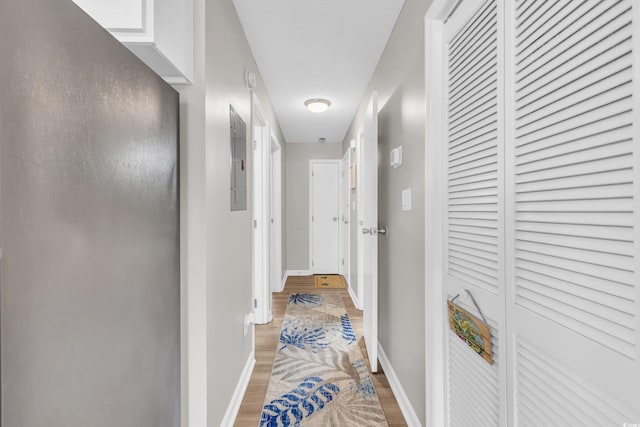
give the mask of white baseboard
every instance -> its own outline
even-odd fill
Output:
[[[239,380],[237,384],[224,417],[220,425],[222,427],[232,427],[238,414],[246,390],[254,367],[256,362],[254,352],[251,353],[244,367]]]
[[[380,342],[378,342],[378,360],[385,374],[407,424],[410,427],[423,427],[404,389],[391,364]]]
[[[362,310],[363,309],[361,304],[359,300],[354,293],[350,285],[347,286],[349,294],[352,300],[354,305],[358,310]]]
[[[313,275],[312,271],[310,270],[286,270],[284,273],[282,280],[280,290],[277,292],[282,292],[284,289],[288,277],[293,276],[308,276]]]
[[[284,273],[286,277],[291,276],[306,276],[313,275],[312,271],[310,270],[288,270]]]
[[[285,271],[282,278],[279,290],[276,292],[281,292],[284,290],[286,283],[287,280],[289,276],[289,271]]]

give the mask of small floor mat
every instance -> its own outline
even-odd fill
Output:
[[[346,288],[346,283],[342,275],[315,275],[315,288],[322,288],[333,289]]]

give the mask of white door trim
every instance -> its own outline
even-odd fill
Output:
[[[338,170],[340,170],[340,166],[341,160],[337,159],[309,159],[309,170],[308,174],[309,186],[309,211],[308,215],[309,233],[309,259],[308,263],[309,269],[312,273],[310,274],[315,274],[315,269],[313,263],[313,242],[314,244],[313,235],[313,179],[312,181],[313,165],[315,163],[322,163],[335,164],[338,166]]]
[[[363,224],[362,214],[363,196],[361,189],[361,184],[363,180],[362,169],[362,137],[364,130],[363,125],[358,129],[356,141],[356,184],[357,188],[356,192],[357,208],[356,240],[357,254],[357,292],[356,296],[358,304],[354,304],[358,307],[363,307],[364,279],[364,270],[360,267],[364,264],[362,250],[359,249],[363,247],[363,235],[360,228]]]
[[[271,189],[270,193],[271,197],[270,203],[271,217],[271,225],[270,223],[271,236],[270,259],[271,281],[270,292],[277,292],[281,290],[282,273],[282,199],[281,195],[282,187],[281,173],[282,169],[282,155],[281,144],[272,129],[271,134],[271,150],[270,154],[271,172]]]
[[[253,295],[252,305],[254,314],[254,320],[256,324],[264,324],[271,321],[271,297],[269,267],[269,256],[270,248],[268,227],[270,215],[269,203],[270,177],[270,133],[269,126],[259,100],[252,90],[251,94],[252,108],[251,123],[252,169],[252,229],[253,263],[252,267]]]
[[[351,263],[350,258],[351,254],[350,249],[350,216],[351,198],[350,177],[351,149],[348,148],[341,161],[341,170],[340,203],[340,219],[341,223],[340,230],[340,254],[343,261],[340,266],[340,272],[344,277],[350,288],[350,268]],[[343,203],[346,199],[347,203]],[[345,234],[345,227],[347,231]]]
[[[442,426],[447,425],[446,390],[446,350],[445,335],[447,318],[446,301],[443,285],[444,254],[445,196],[443,189],[445,178],[445,148],[441,141],[446,141],[445,116],[442,107],[445,97],[445,86],[440,83],[444,80],[443,69],[432,64],[444,63],[443,25],[449,14],[459,2],[455,0],[434,0],[425,16],[425,91],[426,109],[425,132],[425,244],[425,348],[426,398],[426,425]]]

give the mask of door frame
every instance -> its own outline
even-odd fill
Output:
[[[351,148],[348,148],[341,161],[341,167],[340,171],[341,175],[340,198],[340,218],[341,223],[340,230],[340,256],[343,262],[339,265],[340,271],[349,287],[350,285],[350,271],[351,265],[350,254],[350,223],[351,193],[350,178],[351,152]],[[347,203],[343,203],[345,200]],[[345,229],[347,230],[345,234]]]
[[[357,292],[355,304],[357,308],[361,310],[363,309],[364,278],[364,272],[361,267],[364,262],[362,258],[364,254],[362,250],[364,237],[361,231],[363,224],[362,214],[363,196],[361,189],[361,184],[363,180],[362,171],[362,144],[364,128],[361,125],[357,132],[356,141],[356,182],[357,188],[356,192],[357,208],[356,238],[357,256]]]
[[[308,214],[309,234],[309,259],[308,264],[310,273],[314,274],[313,256],[313,224],[313,181],[312,176],[314,163],[321,163],[336,164],[338,167],[338,171],[340,171],[341,165],[341,160],[337,159],[310,159],[309,162],[308,181],[309,179],[309,210]],[[340,214],[338,211],[338,215]]]
[[[443,185],[446,180],[446,151],[442,141],[446,141],[446,114],[441,108],[446,98],[446,87],[440,83],[444,80],[444,69],[437,64],[444,64],[445,58],[443,28],[445,23],[461,2],[456,0],[434,0],[425,16],[425,99],[426,107],[425,130],[425,315],[425,335],[426,411],[426,425],[447,425],[446,374],[446,335],[447,321],[446,299],[444,287],[444,259],[446,204]]]
[[[378,188],[378,170],[379,164],[378,139],[378,93],[374,90],[370,96],[362,126],[358,133],[359,147],[358,169],[360,178],[358,182],[359,190],[358,226],[359,244],[358,249],[359,261],[357,269],[362,278],[357,285],[364,291],[359,296],[363,309],[363,335],[372,373],[378,372],[378,350],[379,344],[378,311],[378,268],[379,264],[378,243],[378,209],[379,205]],[[371,217],[365,213],[376,212]],[[363,236],[368,228],[368,237]],[[364,184],[375,182],[375,186]],[[366,263],[370,260],[370,264]]]
[[[271,245],[270,250],[271,292],[278,292],[282,290],[282,193],[282,155],[281,144],[272,129],[271,133],[270,172],[270,184],[271,188],[270,195],[270,209],[271,213],[270,226]]]
[[[253,166],[252,175],[252,280],[252,293],[253,297],[252,308],[255,324],[262,324],[268,323],[272,320],[271,305],[270,273],[269,272],[270,234],[266,225],[270,223],[270,152],[271,141],[269,125],[261,105],[255,93],[251,91],[251,132],[252,162]]]

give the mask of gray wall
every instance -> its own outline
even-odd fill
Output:
[[[286,270],[309,270],[309,217],[309,159],[342,159],[342,145],[336,144],[288,143],[286,150],[286,222],[284,222],[286,231]]]
[[[233,105],[250,129],[250,92],[244,83],[245,70],[254,71],[257,77],[256,92],[270,124],[285,149],[282,135],[244,33],[231,0],[194,0],[195,82],[190,86],[176,86],[181,95],[182,226],[182,292],[185,297],[183,307],[186,318],[182,353],[189,362],[185,387],[188,391],[188,405],[184,419],[190,427],[218,426],[222,422],[243,369],[252,352],[252,333],[243,334],[243,317],[252,310],[251,243],[252,176],[251,151],[247,153],[249,176],[248,210],[231,212],[229,204],[230,173],[229,104]]]
[[[72,426],[178,426],[180,421],[179,322],[179,246],[177,176],[178,94],[69,1],[5,0],[0,1],[0,58],[0,145],[2,205],[1,337],[2,341],[2,425],[6,427]]]
[[[430,1],[406,0],[401,14],[365,94],[358,113],[344,141],[343,150],[347,149],[349,140],[356,138],[356,133],[362,123],[365,109],[372,91],[379,92],[379,154],[381,159],[379,169],[379,224],[388,226],[389,236],[379,238],[379,340],[422,423],[425,423],[425,383],[424,248],[424,188],[425,182],[424,159],[424,126],[425,108],[424,85],[424,17]],[[403,165],[395,170],[389,167],[389,151],[399,145],[403,145]],[[413,210],[408,212],[401,211],[401,190],[411,188],[413,196]],[[356,246],[355,233],[356,221],[352,221],[352,246]]]

